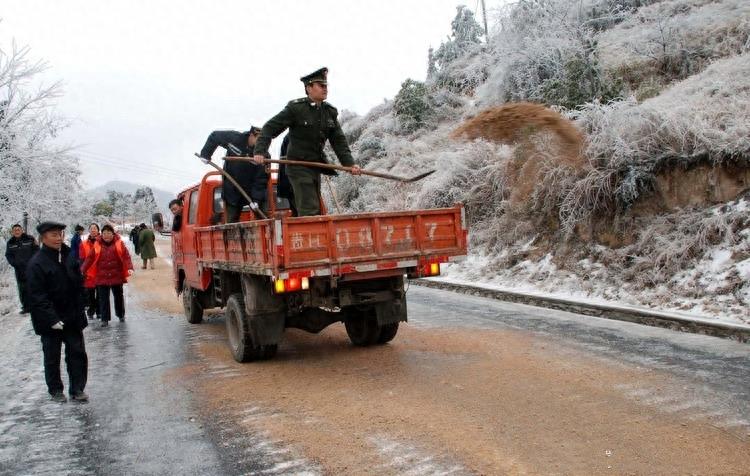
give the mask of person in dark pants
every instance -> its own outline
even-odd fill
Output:
[[[135,255],[139,255],[140,253],[139,235],[141,230],[140,225],[136,225],[129,234],[129,240],[133,243]]]
[[[86,296],[86,312],[89,319],[93,319],[95,315],[99,317],[95,280],[96,276],[96,266],[92,265],[84,275],[84,292]],[[91,223],[89,227],[89,234],[86,240],[82,241],[79,252],[79,260],[82,264],[89,254],[93,253],[94,246],[100,234],[99,227],[97,223]]]
[[[110,290],[114,298],[115,314],[122,323],[125,319],[125,309],[123,291],[123,284],[127,283],[127,279],[133,272],[133,267],[129,252],[119,236],[114,231],[113,227],[107,224],[102,227],[102,233],[94,245],[93,252],[89,254],[81,267],[81,271],[85,274],[90,267],[96,266],[96,274],[95,281],[97,293],[99,315],[102,327],[107,327],[111,319],[110,298]]]
[[[256,144],[253,158],[256,163],[263,164],[265,159],[270,157],[268,150],[272,140],[285,130],[289,129],[289,142],[287,158],[291,160],[316,163],[327,163],[324,147],[328,141],[342,165],[350,167],[350,174],[361,175],[361,169],[354,161],[346,138],[337,119],[338,113],[337,109],[327,102],[328,86],[327,80],[328,68],[322,68],[299,79],[304,83],[306,96],[289,102],[284,109],[265,123]],[[286,172],[292,187],[298,216],[309,216],[321,214],[320,197],[320,182],[321,169],[312,167],[294,165],[286,168]],[[330,170],[322,172],[330,175]]]
[[[252,157],[256,141],[261,129],[252,126],[249,131],[241,132],[228,130],[211,132],[199,154],[206,164],[211,160],[212,155],[218,147],[226,148],[228,156],[243,156]],[[258,205],[261,210],[267,210],[266,201],[266,189],[268,176],[263,165],[257,165],[249,162],[225,161],[224,170],[237,181],[244,190]],[[241,211],[243,206],[248,205],[247,201],[235,186],[229,180],[223,180],[222,195],[225,207],[225,223],[231,223],[239,221]]]
[[[60,373],[60,359],[63,342],[65,346],[65,359],[69,380],[68,390],[72,400],[83,402],[88,401],[88,396],[84,391],[87,380],[88,361],[83,334],[83,330],[88,324],[83,308],[83,301],[81,297],[82,277],[77,263],[69,247],[63,243],[63,238],[65,225],[54,222],[43,222],[37,228],[42,244],[40,251],[34,255],[28,265],[27,274],[31,319],[34,330],[41,338],[44,360],[45,378],[49,393],[54,401],[64,402],[68,399],[63,392],[64,388]]]
[[[74,233],[70,241],[71,254],[73,255],[75,260],[80,260],[80,248],[82,240],[81,237],[84,230],[84,227],[78,224],[74,227]]]
[[[7,243],[5,256],[10,265],[14,268],[19,298],[21,305],[21,314],[28,313],[28,301],[26,281],[26,269],[30,260],[39,248],[34,238],[24,232],[20,224],[14,224],[11,229],[12,236]]]

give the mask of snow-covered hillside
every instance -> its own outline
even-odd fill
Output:
[[[342,122],[356,156],[366,168],[408,175],[433,167],[437,172],[414,186],[343,176],[335,179],[337,199],[350,211],[446,206],[458,201],[465,203],[471,226],[471,257],[464,264],[451,267],[449,273],[459,278],[558,293],[582,295],[668,309],[690,310],[723,319],[750,323],[750,213],[750,6],[739,0],[522,0],[497,12],[488,42],[470,10],[459,7],[450,39],[428,54],[427,81],[406,79],[399,94],[361,117],[344,111]],[[512,143],[498,143],[485,137],[471,141],[451,139],[451,132],[483,109],[518,101],[546,104],[572,120],[586,138],[581,160],[563,159],[552,135],[543,128],[526,127]]]

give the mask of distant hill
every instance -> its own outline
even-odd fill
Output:
[[[138,188],[147,187],[151,188],[158,207],[160,211],[164,212],[168,211],[168,205],[169,201],[176,197],[177,192],[167,191],[145,184],[139,184],[123,181],[111,181],[89,190],[94,198],[102,198],[106,197],[107,192],[111,190],[126,194],[133,194]]]

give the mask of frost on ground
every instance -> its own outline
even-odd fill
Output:
[[[17,288],[14,276],[10,270],[0,270],[0,317],[18,312],[20,307],[20,303],[18,297]]]

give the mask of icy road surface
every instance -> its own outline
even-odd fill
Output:
[[[413,286],[408,290],[409,321],[390,345],[363,349],[351,347],[340,323],[316,335],[289,330],[274,361],[252,364],[236,364],[227,350],[223,314],[215,312],[201,325],[187,325],[171,287],[170,267],[161,259],[156,271],[139,271],[127,289],[128,321],[102,329],[95,320],[85,332],[90,362],[88,404],[56,404],[48,401],[43,381],[40,344],[26,316],[11,314],[0,317],[0,345],[4,359],[0,381],[0,474],[453,474],[685,474],[746,474],[750,459],[750,346],[725,340],[528,307]]]

